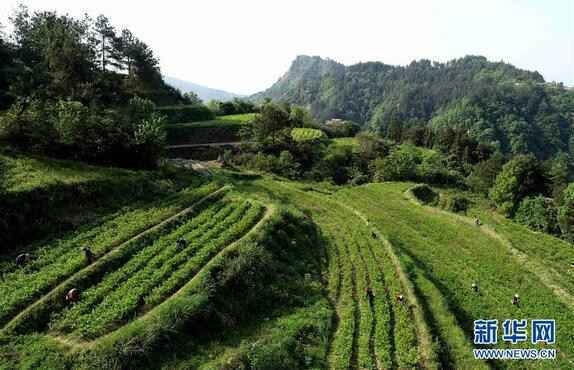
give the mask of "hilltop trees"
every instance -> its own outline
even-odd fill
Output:
[[[165,142],[164,119],[155,113],[155,105],[182,104],[190,100],[162,81],[158,60],[151,49],[128,30],[117,32],[107,17],[101,15],[94,20],[86,16],[78,19],[51,11],[31,12],[22,5],[10,19],[14,27],[9,39],[0,36],[0,109],[6,109],[0,116],[0,140],[22,150],[110,165],[154,167]],[[133,109],[134,105],[146,106],[145,111]]]
[[[545,179],[543,170],[540,164],[533,155],[521,155],[516,157],[503,166],[502,172],[497,177],[494,185],[490,192],[490,196],[500,210],[508,216],[513,216],[521,200],[531,195],[542,194],[546,193]]]

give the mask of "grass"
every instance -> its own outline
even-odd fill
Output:
[[[245,114],[238,114],[232,115],[218,116],[215,120],[203,121],[187,123],[181,123],[169,125],[168,130],[186,128],[203,128],[226,127],[241,127],[244,125],[252,123],[257,114],[255,113],[249,113]]]
[[[484,318],[503,320],[509,318],[525,318],[529,319],[542,317],[556,319],[559,330],[557,341],[560,354],[553,366],[570,367],[574,339],[568,335],[574,327],[574,313],[556,297],[553,291],[515,259],[506,246],[498,240],[489,236],[471,223],[463,222],[454,215],[443,212],[434,212],[425,207],[417,206],[404,197],[404,192],[412,185],[397,183],[384,183],[343,190],[337,193],[337,198],[358,208],[370,218],[398,250],[402,263],[409,268],[409,275],[426,309],[427,320],[432,324],[443,366],[479,366],[484,364],[468,358],[468,351],[473,329],[473,320]],[[546,367],[543,362],[506,362],[496,364],[500,367]],[[522,303],[519,308],[509,303],[514,293],[521,295]],[[473,293],[469,286],[476,281],[480,288],[480,294]]]
[[[413,367],[419,363],[418,347],[412,313],[409,307],[397,302],[394,297],[404,291],[389,256],[385,252],[380,240],[373,240],[369,229],[363,220],[349,210],[330,199],[329,192],[313,186],[305,186],[294,183],[266,180],[256,181],[258,193],[265,197],[270,195],[284,202],[297,205],[312,217],[322,231],[326,242],[326,250],[328,262],[328,281],[327,290],[336,313],[334,317],[335,326],[333,330],[328,352],[329,368],[368,368],[397,366],[402,367]],[[369,288],[375,294],[371,301],[368,292]]]
[[[359,150],[359,145],[358,140],[354,137],[346,137],[344,138],[334,138],[329,140],[329,146],[336,147],[346,147],[350,148],[353,152],[358,152]]]
[[[143,173],[124,169],[108,168],[93,166],[71,161],[42,158],[33,158],[25,156],[12,156],[0,155],[0,160],[3,164],[3,187],[8,193],[23,192],[53,185],[72,185],[91,182],[91,181],[111,179],[129,179]]]

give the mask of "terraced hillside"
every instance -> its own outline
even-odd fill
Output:
[[[336,313],[335,320],[336,324],[329,350],[329,363],[331,368],[369,368],[412,367],[417,365],[432,366],[434,360],[426,326],[420,319],[421,312],[414,299],[409,283],[403,279],[403,272],[395,257],[394,253],[369,224],[350,209],[337,202],[328,199],[322,194],[311,189],[305,193],[291,186],[291,195],[299,205],[311,208],[314,217],[325,233],[327,239],[329,262],[329,296],[335,307]],[[403,304],[395,298],[401,295],[408,297]],[[276,191],[282,191],[275,186]]]
[[[551,365],[560,368],[572,368],[574,274],[570,266],[574,253],[570,245],[530,231],[492,213],[477,200],[466,216],[422,205],[408,191],[414,184],[385,183],[343,188],[318,184],[304,184],[265,176],[223,173],[216,182],[206,183],[138,208],[123,210],[35,248],[35,259],[22,268],[2,263],[0,307],[0,365],[7,368],[131,368],[272,369],[317,368],[348,369],[427,368],[547,368],[548,361],[476,361],[473,356],[473,320],[556,318],[558,358]],[[72,305],[63,298],[72,287],[80,290],[80,300]],[[88,262],[79,248],[88,244],[96,257]],[[512,295],[520,294],[521,305],[511,305]],[[478,215],[484,223],[477,227],[470,216]],[[470,289],[473,282],[479,285],[478,293]]]
[[[314,236],[310,223],[304,233],[299,229],[302,219],[283,208],[244,198],[227,186],[222,187],[214,182],[201,187],[184,191],[171,199],[152,204],[145,208],[118,213],[95,224],[38,248],[32,261],[20,269],[9,263],[2,266],[0,313],[0,367],[45,367],[56,368],[79,367],[131,367],[139,361],[149,366],[150,355],[159,356],[167,338],[176,339],[187,332],[181,328],[195,327],[201,338],[208,327],[234,326],[257,311],[269,312],[259,300],[267,298],[283,310],[292,309],[297,295],[316,296],[317,304],[292,338],[315,338],[310,334],[300,334],[308,327],[314,327],[318,313],[326,321],[331,315],[322,313],[326,308],[326,303],[316,285],[317,277],[300,284],[288,278],[280,284],[275,281],[280,273],[304,281],[304,274],[317,274],[320,268],[306,265],[319,263],[316,255],[310,254],[297,269],[272,262],[276,254],[284,254],[290,249],[305,248]],[[78,289],[81,298],[72,304],[64,298],[71,289]],[[80,246],[89,246],[94,255],[93,260],[86,259]],[[256,293],[276,283],[278,291]],[[299,313],[304,314],[305,308],[313,302],[306,299]],[[299,257],[314,251],[296,252]],[[291,260],[295,257],[283,255],[284,259]],[[290,291],[296,292],[283,298]],[[316,356],[319,363],[323,356]]]
[[[573,271],[566,268],[574,256],[574,251],[571,246],[552,238],[536,234],[499,217],[484,209],[472,210],[472,214],[479,214],[485,224],[478,226],[469,218],[414,204],[404,193],[412,185],[396,183],[368,185],[338,192],[335,198],[360,210],[389,241],[395,249],[417,292],[435,341],[438,345],[440,360],[443,365],[466,368],[480,365],[471,358],[469,349],[473,336],[473,321],[481,318],[502,320],[510,318],[524,319],[549,318],[556,320],[558,358],[551,366],[570,368],[574,365],[573,358],[574,339],[571,335],[574,323],[574,314],[571,296]],[[498,362],[495,367],[530,367],[547,368],[547,362]],[[519,294],[521,302],[518,306],[510,304],[513,294]],[[472,282],[479,285],[478,295],[471,288]],[[561,255],[564,259],[559,261],[554,255]],[[555,269],[563,274],[550,274]]]

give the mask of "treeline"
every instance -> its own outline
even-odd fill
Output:
[[[415,127],[452,128],[468,130],[470,136],[482,143],[490,145],[505,154],[517,155],[531,153],[542,159],[550,158],[562,151],[574,154],[574,92],[559,84],[546,84],[540,73],[521,70],[503,62],[490,62],[481,56],[469,56],[444,63],[438,63],[427,60],[416,61],[406,66],[392,66],[377,62],[361,63],[347,67],[334,61],[315,57],[300,56],[293,63],[287,74],[269,89],[254,96],[259,99],[269,98],[309,107],[314,117],[321,121],[335,117],[359,122],[386,136],[390,131]]]

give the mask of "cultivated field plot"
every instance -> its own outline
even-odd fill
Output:
[[[560,294],[558,288],[566,292],[571,291],[571,273],[553,278],[552,284],[529,268],[531,260],[544,265],[553,263],[552,251],[563,256],[567,253],[561,246],[562,242],[545,240],[538,248],[548,248],[546,252],[533,252],[534,246],[527,235],[532,233],[519,226],[512,227],[507,224],[496,225],[496,229],[505,232],[502,236],[513,240],[519,248],[532,254],[518,257],[498,235],[490,232],[490,223],[497,217],[484,215],[483,226],[476,226],[465,217],[413,204],[404,193],[412,184],[386,183],[368,185],[337,192],[335,198],[361,211],[391,243],[399,255],[401,262],[413,283],[439,351],[440,361],[445,366],[461,368],[473,368],[490,364],[476,361],[472,358],[473,320],[481,319],[534,319],[547,318],[556,320],[557,329],[556,348],[558,352],[557,359],[550,366],[558,368],[572,368],[574,341],[574,310]],[[550,365],[545,361],[507,361],[496,363],[496,367],[509,368],[546,368]],[[512,305],[511,299],[514,294],[519,294],[522,302],[518,305]],[[479,285],[479,293],[471,289],[473,282]],[[504,342],[499,341],[498,347],[508,346]]]
[[[294,128],[291,132],[292,139],[298,142],[306,142],[326,139],[326,136],[324,132],[318,129],[306,128]]]
[[[336,312],[328,350],[327,360],[330,368],[341,369],[354,368],[367,369],[399,367],[432,366],[434,356],[431,348],[424,348],[424,328],[416,325],[414,308],[408,300],[408,288],[402,284],[397,267],[383,242],[363,219],[324,193],[307,187],[285,182],[265,181],[260,185],[284,201],[289,201],[309,213],[320,228],[326,241],[328,265],[327,276],[329,297]],[[404,296],[404,301],[399,301],[398,296]]]
[[[43,330],[50,335],[70,343],[93,340],[114,330],[144,314],[172,296],[200,271],[205,264],[226,247],[246,234],[263,216],[265,208],[260,204],[226,195],[226,188],[217,190],[217,186],[212,184],[196,190],[185,198],[188,208],[174,215],[179,208],[168,206],[123,214],[104,223],[99,227],[57,242],[36,260],[24,269],[5,273],[2,280],[1,313],[5,332],[12,333],[28,332],[31,328]],[[85,260],[78,246],[88,242],[96,256],[95,262],[91,264]],[[73,287],[81,291],[80,299],[74,304],[67,304],[64,299],[65,292]]]

